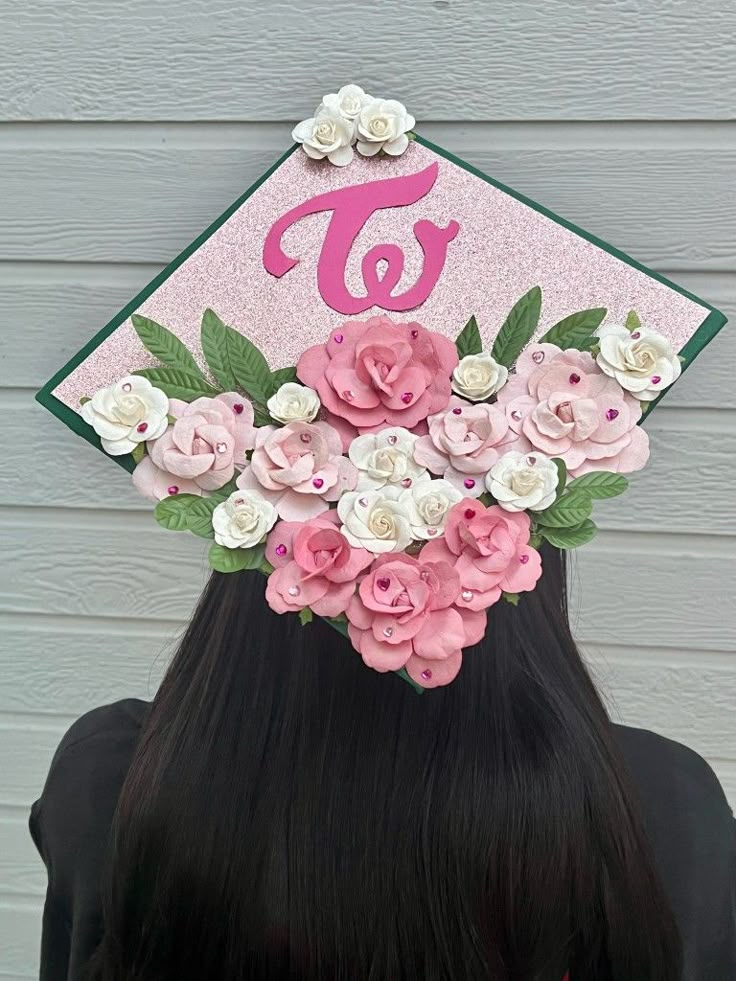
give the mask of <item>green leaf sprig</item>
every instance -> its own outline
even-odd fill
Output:
[[[556,499],[548,508],[535,514],[535,525],[532,539],[537,542],[543,539],[556,547],[566,549],[578,547],[592,539],[598,531],[591,517],[594,500],[606,499],[622,494],[628,486],[628,480],[621,474],[605,471],[596,471],[585,474],[565,484],[566,470],[563,460],[555,459],[560,475]]]

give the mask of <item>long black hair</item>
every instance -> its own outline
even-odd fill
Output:
[[[681,955],[676,926],[662,888],[610,723],[572,638],[567,620],[564,566],[558,551],[547,548],[542,579],[515,607],[502,602],[491,608],[486,639],[466,653],[460,675],[451,685],[417,695],[404,679],[368,670],[344,638],[322,620],[302,628],[295,616],[276,616],[266,607],[259,573],[213,574],[153,704],[117,807],[103,935],[93,974],[103,981],[238,981],[252,979],[560,981],[569,969],[571,981],[673,981],[681,975]]]

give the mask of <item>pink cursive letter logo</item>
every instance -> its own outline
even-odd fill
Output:
[[[383,243],[371,248],[363,258],[361,268],[367,295],[358,298],[350,293],[345,284],[346,265],[355,238],[374,212],[386,208],[412,205],[426,195],[436,182],[439,164],[434,163],[418,173],[346,187],[311,198],[278,219],[270,229],[263,247],[263,264],[268,273],[280,278],[300,261],[286,255],[280,244],[285,231],[305,216],[325,211],[333,212],[324,240],[317,267],[317,280],[320,293],[327,305],[345,315],[359,314],[374,305],[390,311],[405,311],[418,307],[428,298],[444,267],[449,243],[457,236],[460,226],[454,219],[444,229],[425,219],[417,221],[412,228],[424,255],[422,274],[414,285],[398,296],[391,293],[400,281],[404,267],[404,254],[397,245]],[[383,274],[379,275],[378,263],[382,260],[387,264]]]

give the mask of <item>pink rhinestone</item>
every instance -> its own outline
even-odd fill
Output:
[[[172,485],[167,488],[167,491],[168,495],[173,496],[179,493],[179,487],[176,485]]]
[[[146,422],[142,422],[135,428],[137,428],[137,432],[142,434],[146,432],[148,428],[148,424]]]
[[[355,396],[353,392],[349,390],[346,390],[341,393],[343,399],[349,402],[353,401]]]
[[[460,407],[456,407],[452,409],[452,413],[456,415],[460,415],[462,412],[462,408]]]
[[[464,487],[467,489],[471,489],[475,486],[476,482],[473,478],[468,478],[464,480]]]
[[[392,434],[387,437],[387,442],[391,445],[395,445],[398,441],[398,437],[396,434]]]
[[[432,672],[430,669],[426,669],[421,672],[421,675],[422,679],[426,680],[430,680],[432,677]]]
[[[469,508],[464,511],[464,517],[468,520],[469,520],[476,516],[476,511],[473,509]]]
[[[244,405],[241,403],[235,403],[232,408],[234,413],[238,415],[242,414],[244,410]]]
[[[473,592],[470,590],[465,590],[461,592],[461,597],[463,601],[468,602],[472,600],[473,596]]]
[[[240,506],[244,504],[245,502],[243,498],[237,498],[234,502],[235,506]]]
[[[651,378],[651,380],[652,384],[656,385],[660,383],[662,379],[661,380],[661,376],[656,375]]]
[[[572,372],[569,377],[569,384],[578,384],[581,379],[578,373]]]
[[[435,537],[438,533],[439,529],[435,527],[428,527],[426,532],[428,536],[433,537]]]
[[[379,589],[383,591],[387,591],[390,585],[390,580],[387,576],[376,580],[376,584]]]
[[[412,401],[413,397],[413,392],[404,392],[401,396],[401,400],[404,404],[408,404]]]
[[[515,421],[520,421],[523,417],[522,412],[517,409],[513,409],[510,414],[511,418]]]
[[[412,479],[410,478],[406,478],[401,481],[401,483],[402,487],[406,488],[410,488],[412,485]]]
[[[287,591],[290,596],[294,597],[299,595],[300,589],[298,585],[294,585],[289,587]]]
[[[130,383],[124,383],[122,386],[122,390],[127,393],[129,393],[132,389],[132,384]]]
[[[287,552],[287,547],[283,544],[278,544],[275,549],[276,554],[280,556],[284,556]]]
[[[637,340],[635,339],[640,339],[641,335],[640,331],[636,331],[631,334],[631,338]]]
[[[529,466],[535,466],[537,462],[537,458],[533,455],[530,455],[526,457],[526,461]]]
[[[369,502],[367,498],[363,497],[358,500],[358,504],[362,507],[367,507]]]
[[[608,421],[614,421],[619,415],[619,410],[613,408],[609,408],[606,413],[606,417]]]
[[[343,342],[344,338],[343,334],[339,333],[338,333],[333,336],[335,343],[340,344]]]
[[[545,352],[539,350],[532,353],[532,359],[536,364],[540,364],[544,360],[545,356]]]
[[[424,569],[420,572],[419,576],[422,581],[428,581],[430,577],[430,574],[428,570]]]
[[[227,451],[227,444],[224,442],[220,442],[216,444],[216,449],[217,453],[222,454]]]
[[[417,338],[419,333],[417,329],[412,329],[411,331],[411,335],[412,339],[416,339]]]
[[[318,489],[322,488],[324,484],[324,480],[322,478],[316,477],[312,480],[312,482],[314,487]]]
[[[307,443],[311,442],[312,437],[310,433],[306,432],[302,432],[300,435],[300,439],[303,443]]]
[[[387,637],[385,638],[390,638],[393,634],[395,629],[389,626],[383,629],[383,636]]]
[[[524,553],[520,555],[519,559],[520,563],[524,565],[528,563],[529,561],[529,555],[525,553]]]

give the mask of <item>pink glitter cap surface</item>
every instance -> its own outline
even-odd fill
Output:
[[[401,157],[356,158],[344,169],[308,159],[302,151],[291,153],[185,261],[174,262],[167,278],[148,293],[135,311],[164,324],[187,345],[204,368],[198,337],[203,311],[211,307],[223,320],[250,338],[262,351],[273,369],[294,364],[308,346],[325,341],[329,333],[348,318],[327,306],[318,290],[316,268],[330,216],[328,211],[303,218],[283,234],[283,251],[301,261],[280,279],[269,274],[263,266],[263,244],[270,227],[280,217],[309,198],[362,182],[413,174],[437,161],[438,177],[430,192],[413,205],[376,211],[356,237],[346,268],[345,283],[353,295],[365,295],[360,259],[377,243],[395,243],[404,251],[405,267],[394,296],[412,285],[421,273],[423,256],[412,228],[422,218],[444,227],[453,220],[461,225],[457,237],[449,244],[446,263],[432,292],[422,305],[404,313],[388,314],[398,321],[415,320],[454,339],[472,313],[476,315],[485,344],[490,345],[512,305],[534,285],[542,286],[543,302],[539,335],[567,314],[589,307],[607,307],[607,322],[623,322],[629,310],[635,309],[643,322],[667,336],[680,352],[713,310],[637,265],[525,202],[423,142],[413,142]],[[80,399],[119,379],[124,373],[155,364],[138,339],[130,319],[120,321],[76,366],[41,390],[78,414]],[[386,312],[374,306],[357,319]]]

